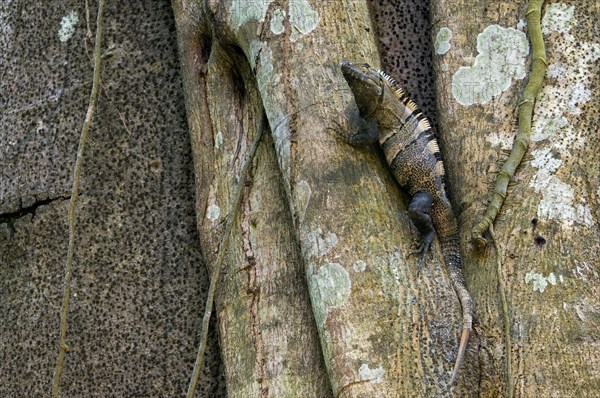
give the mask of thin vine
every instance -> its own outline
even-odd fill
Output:
[[[531,0],[527,8],[526,15],[528,30],[532,51],[532,63],[530,79],[523,92],[518,108],[518,121],[519,129],[514,141],[511,153],[497,176],[492,197],[484,215],[481,220],[472,230],[472,239],[479,246],[483,246],[487,243],[482,234],[491,228],[505,200],[508,185],[523,157],[530,143],[532,115],[536,98],[540,91],[547,67],[545,48],[541,28],[541,10],[544,0]]]
[[[510,330],[510,319],[508,307],[508,302],[506,296],[506,288],[503,277],[502,265],[500,251],[494,231],[493,225],[489,225],[489,233],[496,253],[498,288],[500,293],[502,308],[502,312],[504,327],[504,336],[506,351],[506,357],[507,391],[507,398],[514,398],[514,386],[512,372],[512,344]]]
[[[96,32],[94,56],[94,66],[92,86],[88,107],[82,129],[79,144],[74,170],[73,181],[68,213],[69,234],[67,260],[65,267],[64,287],[63,302],[60,317],[59,352],[56,362],[56,366],[53,379],[52,396],[58,398],[60,391],[60,378],[63,371],[66,354],[68,351],[68,346],[66,343],[66,337],[68,321],[68,315],[71,291],[71,284],[75,245],[75,208],[79,191],[85,145],[87,140],[92,122],[97,101],[100,83],[101,59],[101,45],[103,21],[103,15],[105,0],[99,0],[96,27]]]
[[[240,178],[231,209],[226,218],[225,228],[220,242],[216,260],[210,279],[210,284],[208,292],[205,310],[201,326],[200,342],[193,372],[190,381],[186,397],[193,398],[199,379],[202,368],[204,356],[206,348],[209,324],[213,306],[217,283],[220,278],[223,265],[224,256],[229,240],[231,234],[231,230],[239,210],[241,202],[243,190],[249,173],[250,167],[252,163],[263,133],[263,124],[264,116],[261,116],[261,121],[247,158],[242,168]]]

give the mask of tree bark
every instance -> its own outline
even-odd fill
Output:
[[[596,150],[598,102],[598,61],[600,50],[593,28],[599,9],[591,2],[546,2],[543,12],[542,28],[547,49],[548,73],[534,110],[531,147],[513,180],[495,227],[500,254],[489,246],[477,253],[469,241],[470,231],[482,215],[488,200],[492,183],[515,133],[517,105],[527,78],[521,71],[528,71],[530,61],[523,23],[527,2],[435,0],[432,4],[434,55],[442,146],[447,156],[448,172],[460,210],[467,282],[476,304],[477,332],[480,338],[479,370],[474,360],[457,391],[479,390],[480,396],[505,396],[507,391],[506,350],[512,351],[512,377],[516,397],[595,395],[600,378],[598,309],[600,302],[598,214],[600,159]],[[497,255],[500,259],[507,298],[511,345],[507,348],[496,273]]]
[[[284,262],[304,265],[314,315],[331,387],[336,397],[409,396],[440,396],[450,394],[445,384],[449,378],[460,331],[460,307],[444,273],[438,248],[428,268],[418,276],[412,260],[405,259],[411,243],[410,225],[396,184],[375,152],[353,148],[343,141],[358,128],[350,122],[357,111],[338,66],[343,58],[379,64],[372,27],[365,2],[290,3],[287,9],[266,1],[249,8],[245,2],[208,2],[209,10],[186,2],[175,2],[190,128],[194,147],[197,181],[197,211],[203,250],[210,265],[220,239],[221,221],[229,211],[229,202],[244,151],[264,109],[273,140],[292,227],[301,252],[288,251]],[[252,391],[267,395],[278,381],[254,377],[262,372],[260,360],[273,361],[256,347],[263,341],[260,319],[252,319],[254,296],[246,293],[251,282],[261,288],[270,284],[255,248],[263,245],[265,253],[273,250],[274,241],[268,235],[280,233],[273,223],[253,240],[244,230],[245,219],[254,220],[252,197],[254,190],[282,190],[276,186],[258,185],[255,171],[249,206],[246,202],[236,238],[231,242],[227,273],[217,300],[221,338],[229,392],[244,391],[240,384],[253,384]],[[282,331],[293,333],[289,316],[282,319],[280,311],[273,311]],[[281,353],[293,361],[297,354],[292,346],[282,346]],[[289,287],[299,283],[291,272],[282,282]],[[232,274],[241,281],[235,289],[230,286],[235,283]],[[251,241],[250,257],[244,241]],[[248,355],[244,360],[234,355],[242,352]],[[317,345],[306,338],[305,347]],[[259,305],[275,305],[259,301]]]
[[[71,300],[66,338],[69,349],[61,382],[61,397],[176,397],[185,391],[195,356],[196,338],[205,297],[206,272],[201,260],[194,215],[193,167],[182,96],[172,13],[169,3],[162,1],[129,2],[127,8],[109,1],[105,11],[102,86],[88,145],[85,150],[81,192],[76,211],[76,247]],[[87,22],[85,2],[53,2],[4,1],[0,7],[0,222],[0,397],[50,397],[51,384],[58,351],[59,314],[61,307],[67,251],[67,211],[77,146],[91,88],[93,40],[97,3],[89,1],[90,16]],[[225,395],[215,330],[209,337],[208,364],[198,396],[221,397]],[[91,29],[92,41],[87,41],[87,26]]]
[[[244,188],[242,210],[237,214],[229,243],[225,248],[224,275],[218,282],[217,307],[220,340],[229,397],[328,397],[331,393],[318,343],[299,251],[268,124],[265,119],[258,89],[249,64],[239,49],[219,36],[214,36],[209,26],[192,24],[195,4],[186,2],[173,2],[177,21],[189,126],[192,139],[197,181],[197,216],[203,253],[212,273],[226,218],[231,211],[232,199],[239,188],[240,172],[248,157],[247,153],[258,129],[266,130],[253,163],[250,182]]]

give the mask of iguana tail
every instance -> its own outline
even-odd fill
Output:
[[[454,385],[458,377],[459,370],[463,361],[470,333],[472,329],[472,320],[473,308],[471,296],[467,290],[464,278],[462,272],[461,263],[460,248],[457,235],[447,240],[441,241],[442,251],[449,276],[453,287],[459,299],[462,308],[463,326],[461,338],[455,363],[450,382],[450,386]]]

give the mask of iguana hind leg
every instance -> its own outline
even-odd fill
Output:
[[[424,191],[419,191],[414,194],[408,209],[408,214],[413,223],[421,234],[420,247],[416,250],[409,252],[409,256],[415,254],[422,254],[418,266],[419,271],[424,266],[426,256],[434,239],[435,231],[429,212],[432,204],[432,195]]]

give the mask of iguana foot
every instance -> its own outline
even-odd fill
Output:
[[[422,255],[417,265],[418,273],[424,267],[426,258],[430,250],[431,245],[433,238],[433,233],[426,236],[428,237],[423,237],[417,249],[410,251],[406,256],[409,257],[415,255]]]

